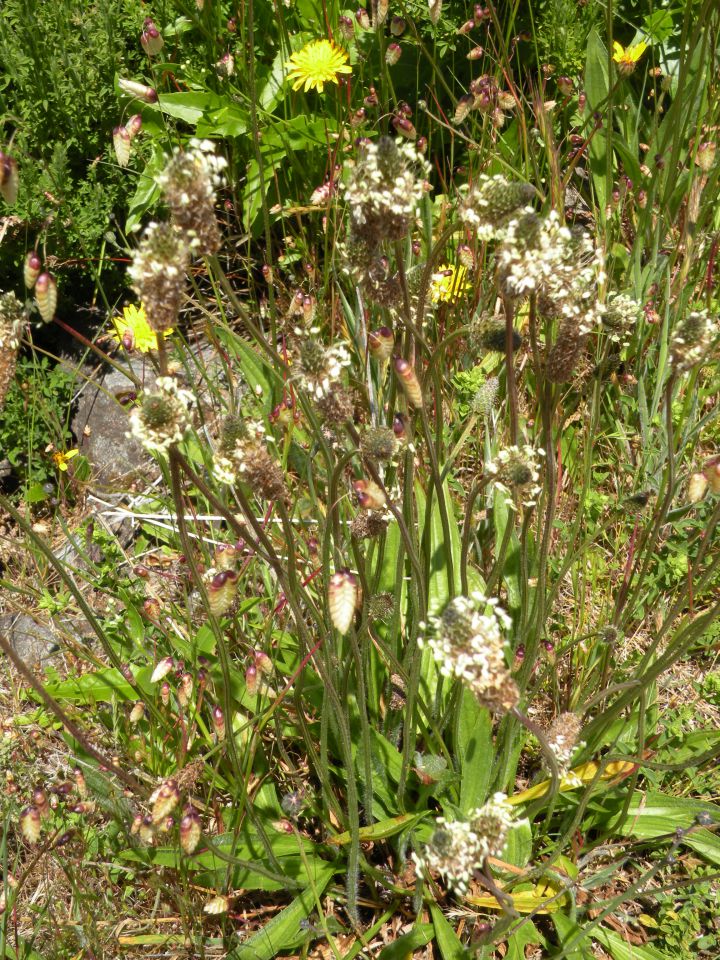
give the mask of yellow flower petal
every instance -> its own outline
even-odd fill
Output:
[[[304,93],[314,88],[322,93],[325,83],[338,83],[339,75],[351,73],[353,68],[348,64],[348,54],[330,40],[316,40],[308,43],[300,50],[292,54],[289,59],[290,68],[286,78],[293,82],[293,91],[297,90],[304,85]]]
[[[113,337],[117,342],[123,344],[127,349],[131,349],[141,353],[145,353],[158,348],[157,335],[148,322],[143,306],[130,305],[123,309],[123,318],[115,317],[111,318],[115,330]],[[173,329],[168,329],[165,334],[171,333]]]

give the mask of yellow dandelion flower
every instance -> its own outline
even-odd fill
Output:
[[[111,318],[115,331],[111,336],[115,341],[122,344],[127,350],[135,350],[141,353],[146,353],[152,350],[156,350],[158,346],[157,335],[148,323],[145,312],[144,307],[131,305],[124,308],[122,318],[116,317]],[[172,328],[164,332],[168,334],[172,332]]]
[[[436,304],[442,302],[455,303],[471,289],[471,285],[467,280],[467,269],[461,265],[453,265],[443,264],[433,276],[430,286],[430,295],[432,302]]]
[[[624,76],[630,75],[634,70],[637,63],[647,48],[647,43],[642,41],[627,48],[623,48],[621,44],[615,41],[613,45],[613,61],[617,64],[617,68],[620,74]]]
[[[72,449],[67,451],[57,451],[53,454],[52,458],[57,468],[62,472],[66,472],[68,469],[68,462],[79,454],[79,449]]]
[[[348,62],[348,56],[346,52],[331,41],[323,39],[309,42],[299,51],[291,55],[290,60],[291,68],[286,79],[293,81],[293,90],[298,90],[304,85],[304,92],[314,88],[322,92],[325,83],[338,83],[338,75],[351,73],[352,69]]]

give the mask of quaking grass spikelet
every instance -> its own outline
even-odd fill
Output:
[[[345,569],[336,573],[331,577],[328,589],[328,608],[333,626],[342,634],[347,634],[353,621],[359,597],[359,587],[357,579],[349,570]]]
[[[409,362],[399,357],[394,359],[394,368],[403,390],[410,405],[416,408],[421,408],[423,405],[423,397],[421,387],[413,366]]]

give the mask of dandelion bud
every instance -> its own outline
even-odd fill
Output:
[[[130,134],[126,127],[122,126],[116,126],[113,130],[113,147],[119,167],[126,167],[129,163],[131,148],[130,144],[131,140]]]
[[[357,22],[363,30],[371,30],[371,25],[370,18],[368,12],[365,8],[359,8],[356,12],[356,18]]]
[[[330,580],[328,594],[328,602],[330,617],[334,627],[343,635],[347,633],[353,621],[359,594],[358,582],[355,576],[348,570],[344,569],[333,575]]]
[[[138,833],[141,842],[147,845],[151,845],[154,841],[155,833],[152,817],[153,816],[147,815],[142,818],[139,826]]]
[[[23,273],[24,283],[27,289],[32,289],[40,273],[42,266],[42,261],[35,251],[30,251],[26,256],[24,264]]]
[[[702,171],[706,173],[710,171],[715,163],[716,147],[716,142],[708,141],[700,144],[697,151],[695,161]]]
[[[163,681],[160,688],[160,697],[162,704],[166,707],[169,705],[170,701],[171,690],[168,681]]]
[[[402,51],[400,45],[396,43],[390,43],[386,49],[385,58],[387,65],[394,66],[399,61]]]
[[[471,32],[475,28],[475,23],[473,19],[468,20],[459,27],[456,34],[462,35],[466,35]]]
[[[35,844],[39,840],[41,829],[41,820],[40,811],[34,806],[28,806],[21,813],[19,819],[19,826],[22,834],[26,841],[31,844]]]
[[[417,134],[414,126],[411,121],[403,117],[397,116],[392,118],[392,123],[397,133],[409,140],[413,140],[416,139]]]
[[[181,819],[179,826],[180,845],[183,852],[187,855],[191,855],[197,847],[201,837],[201,828],[199,814],[191,807]]]
[[[484,53],[484,48],[480,46],[476,46],[470,50],[470,51],[467,55],[467,59],[472,61],[480,59]]]
[[[394,361],[394,368],[409,403],[414,407],[419,408],[423,406],[423,399],[421,387],[414,369],[412,365],[402,358],[396,357]]]
[[[180,792],[177,781],[173,779],[169,779],[162,784],[158,790],[154,802],[152,812],[152,818],[153,824],[157,826],[173,811],[180,801]]]
[[[80,768],[75,768],[74,773],[75,784],[78,793],[81,798],[85,798],[87,795],[87,784],[83,773]]]
[[[388,360],[392,354],[394,343],[394,336],[392,330],[385,326],[375,331],[368,332],[368,347],[371,357],[381,362]]]
[[[360,479],[351,483],[355,492],[359,506],[363,509],[370,510],[379,510],[383,508],[387,502],[385,494],[381,487],[371,480]]]
[[[19,188],[19,180],[18,165],[14,158],[0,152],[0,194],[8,205],[12,206],[16,202]]]
[[[587,100],[585,91],[580,91],[578,98],[578,110],[581,114],[584,112]]]
[[[140,114],[134,114],[127,120],[125,128],[131,141],[139,134],[142,128],[142,118]]]
[[[129,717],[129,721],[132,726],[136,726],[143,717],[145,713],[145,705],[143,701],[137,701],[132,708]]]
[[[225,570],[215,575],[208,586],[208,598],[210,609],[214,616],[221,616],[229,610],[235,599],[237,588],[238,575],[235,571]]]
[[[158,98],[157,92],[152,87],[130,80],[119,78],[118,83],[120,90],[128,96],[140,100],[149,104],[153,104],[157,102]]]
[[[258,670],[264,675],[269,676],[273,674],[273,665],[269,656],[262,651],[258,650],[254,651],[255,664]]]
[[[711,492],[714,494],[720,493],[720,456],[715,456],[708,459],[703,466],[703,474],[709,486]]]
[[[226,734],[226,728],[224,714],[222,710],[219,706],[215,706],[212,711],[212,722],[216,737],[218,741],[224,741]]]
[[[35,286],[35,297],[39,312],[42,318],[45,322],[50,322],[53,320],[57,303],[57,287],[55,279],[49,273],[45,272],[40,274],[37,278]]]
[[[637,193],[636,198],[637,203],[640,208],[643,209],[647,206],[647,195],[645,190],[640,189]]]
[[[572,79],[566,76],[560,76],[556,81],[558,89],[561,95],[565,97],[569,97],[573,95],[574,91],[574,85]]]
[[[484,7],[480,4],[475,4],[474,9],[474,19],[476,24],[479,25],[485,20],[489,19],[490,15],[490,10]]]
[[[174,664],[173,658],[168,656],[159,662],[152,673],[150,680],[151,683],[156,683],[162,680],[173,670]]]
[[[246,669],[245,674],[246,689],[249,696],[253,697],[257,694],[259,686],[259,676],[257,667],[254,663],[250,663]]]
[[[393,36],[400,37],[404,32],[407,26],[407,21],[402,17],[398,16],[394,16],[391,21],[390,26],[390,31]]]

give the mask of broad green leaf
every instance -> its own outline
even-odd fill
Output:
[[[565,893],[558,898],[558,889],[543,881],[534,886],[517,886],[508,895],[512,902],[514,909],[520,914],[534,913],[545,914],[553,914],[567,907],[569,896]],[[493,895],[488,894],[473,896],[467,896],[466,900],[470,903],[485,909],[502,911],[503,907]]]
[[[406,814],[380,821],[359,830],[359,837],[361,841],[371,841],[385,839],[396,834],[420,821],[425,816],[424,812],[419,814]],[[351,842],[351,835],[348,831],[328,839],[329,844],[341,846]]]
[[[226,101],[218,108],[209,108],[203,116],[197,122],[196,132],[199,137],[207,137],[214,138],[242,136],[246,134],[250,123],[250,119],[248,111],[235,102],[222,98]]]
[[[137,693],[116,668],[109,667],[58,682],[50,682],[46,684],[48,692],[57,699],[71,703],[92,705],[99,702],[109,702],[116,698],[123,700],[135,699]],[[144,681],[148,682],[151,671],[148,667],[142,671]]]
[[[210,92],[196,91],[159,94],[158,101],[159,109],[166,114],[189,124],[195,126],[205,113],[211,106],[218,107],[220,99],[216,94]]]
[[[489,711],[478,703],[477,698],[463,687],[458,717],[456,739],[456,749],[461,778],[460,783],[460,812],[466,814],[472,809],[482,805],[486,798],[492,767],[492,720]]]
[[[153,143],[151,156],[142,172],[139,176],[135,192],[129,202],[128,209],[128,215],[125,226],[125,232],[130,233],[137,229],[145,213],[160,199],[161,191],[155,179],[165,165],[167,159],[161,146],[157,143]]]
[[[528,818],[516,821],[509,833],[502,856],[504,861],[517,867],[525,867],[529,861],[532,854],[532,832]]]
[[[635,791],[626,818],[623,824],[614,828],[616,834],[644,839],[650,839],[671,834],[678,828],[686,829],[694,824],[696,816],[701,813],[709,813],[715,823],[720,821],[720,806],[713,803],[668,796],[658,792]],[[682,844],[690,847],[700,855],[714,864],[720,865],[720,838],[712,830],[697,828],[682,838]]]
[[[564,914],[558,912],[553,914],[552,918],[561,947],[561,952],[553,954],[554,960],[593,960],[593,954],[587,939],[581,936],[581,930],[577,923]],[[568,949],[566,945],[574,941],[577,936],[578,942]]]
[[[649,945],[640,946],[627,943],[620,935],[601,927],[597,927],[591,931],[591,937],[600,943],[610,954],[614,960],[672,960],[669,955]]]
[[[567,774],[560,778],[560,791],[564,792],[576,789],[594,780],[599,766],[591,761],[572,770]],[[551,785],[551,780],[545,780],[519,793],[508,796],[507,802],[511,804],[518,804],[525,803],[543,796],[549,792]],[[628,761],[618,761],[606,765],[598,781],[605,781],[626,776],[633,772],[636,765]]]
[[[607,99],[609,90],[608,65],[608,52],[597,31],[594,27],[588,34],[585,73],[585,88],[587,99],[585,117],[592,125],[592,115],[597,109],[601,110]],[[604,219],[607,200],[606,175],[607,136],[603,128],[595,132],[589,147],[589,163],[600,216]]]
[[[528,921],[507,939],[507,953],[504,960],[526,960],[526,946],[542,945],[543,941],[537,929],[532,921]]]
[[[267,414],[272,408],[274,389],[277,381],[260,359],[257,352],[233,332],[220,325],[214,332],[229,354],[240,362],[241,369],[245,379],[254,392],[262,391],[261,396]]]
[[[520,564],[520,551],[519,540],[516,530],[513,530],[505,554],[502,572],[502,577],[507,590],[507,608],[509,612],[518,610],[521,602],[521,595],[519,578]],[[495,557],[497,561],[507,526],[515,523],[516,514],[507,504],[507,493],[496,487],[493,494],[493,520],[495,531]]]
[[[418,924],[408,933],[403,935],[384,948],[378,956],[378,960],[409,960],[415,950],[425,946],[434,938],[434,928],[432,924]]]
[[[333,867],[327,866],[323,871],[319,871],[314,880],[314,886],[305,890],[287,907],[271,920],[255,935],[227,955],[227,960],[271,960],[279,953],[299,946],[307,940],[308,933],[299,925],[311,912],[335,873]]]
[[[435,938],[443,960],[464,960],[469,956],[469,952],[461,943],[455,931],[446,918],[438,905],[432,901],[430,908],[435,934]]]

